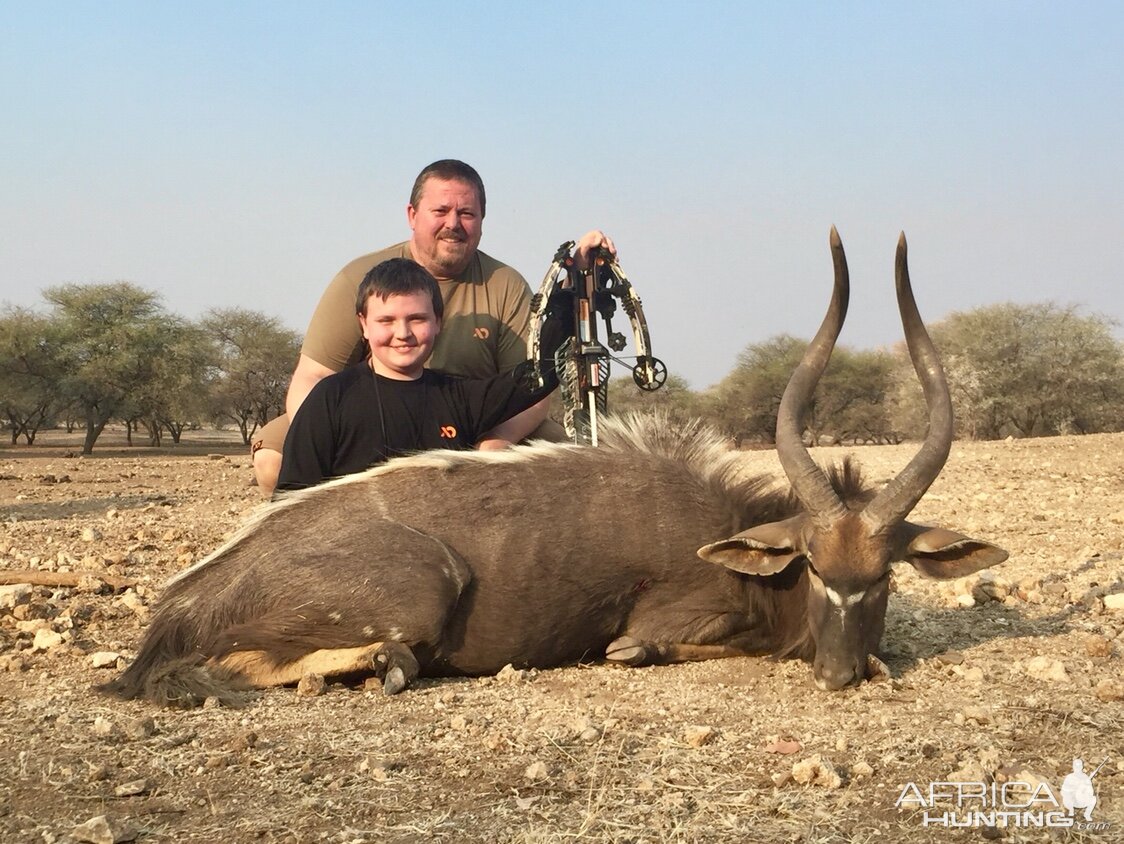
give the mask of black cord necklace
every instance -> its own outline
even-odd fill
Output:
[[[413,431],[412,444],[403,449],[390,442],[379,381],[381,376],[375,371],[373,359],[370,359],[369,364],[373,382],[382,438],[384,460],[423,450],[422,443],[424,428],[429,412],[428,389],[429,385],[425,378],[424,370],[421,379],[421,416],[416,418],[408,401],[401,402],[404,415],[409,418]]]

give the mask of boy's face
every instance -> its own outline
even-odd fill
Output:
[[[421,376],[425,363],[432,353],[435,340],[440,330],[440,322],[434,314],[432,299],[424,292],[406,294],[389,296],[385,301],[376,295],[369,296],[365,315],[358,315],[362,331],[370,347],[374,371],[379,375],[398,380],[414,380]]]

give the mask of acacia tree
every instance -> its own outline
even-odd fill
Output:
[[[215,373],[214,361],[216,354],[209,337],[202,328],[176,317],[169,317],[161,326],[161,353],[153,363],[149,379],[130,393],[125,404],[127,421],[141,426],[147,431],[150,446],[160,446],[165,430],[171,435],[173,442],[179,443],[184,429],[205,419],[209,409],[209,392]]]
[[[895,366],[894,356],[886,350],[851,350],[844,347],[835,350],[824,376],[823,396],[817,401],[814,413],[809,415],[809,425],[814,441],[819,441],[821,435],[830,431],[833,442],[900,442],[903,434],[893,426],[887,403],[893,384],[892,376]]]
[[[672,421],[682,422],[701,414],[698,397],[690,389],[687,381],[679,375],[669,374],[665,383],[660,389],[653,391],[640,390],[630,375],[617,377],[610,381],[608,393],[609,399],[609,412],[616,415],[622,415],[636,411],[659,411],[665,413]]]
[[[1034,305],[1003,303],[954,314],[932,327],[932,336],[943,357],[961,433],[972,438],[993,439],[1009,435],[1031,436],[1119,429],[1119,406],[1123,396],[1121,347],[1111,334],[1112,322],[1103,316],[1081,316],[1075,307],[1061,307],[1051,303]]]
[[[704,395],[703,404],[705,418],[733,438],[737,445],[747,439],[770,443],[774,441],[777,410],[788,379],[806,347],[806,342],[788,335],[777,335],[761,343],[748,345],[738,356],[736,364],[730,373]]]
[[[71,284],[49,288],[42,294],[54,307],[54,317],[61,331],[58,353],[62,364],[61,391],[73,399],[85,419],[86,429],[82,452],[89,455],[105,426],[113,418],[128,415],[130,397],[153,379],[156,365],[168,345],[164,331],[169,321],[156,295],[125,281],[105,284]]]
[[[244,441],[247,445],[256,429],[284,410],[285,395],[291,374],[299,354],[300,338],[297,333],[284,327],[277,319],[252,310],[240,309],[225,309],[210,311],[202,322],[202,329],[208,336],[214,350],[214,371],[211,394],[213,419],[235,421]]]
[[[33,444],[39,429],[66,409],[67,401],[58,388],[62,369],[57,355],[59,328],[50,320],[28,309],[8,308],[0,318],[0,408],[10,428],[12,445],[22,435],[28,445]]]
[[[853,440],[870,441],[892,441],[899,436],[891,425],[884,403],[891,386],[892,356],[886,351],[854,351],[838,345],[808,407],[804,422],[812,442]],[[783,392],[807,345],[806,341],[786,335],[779,335],[761,343],[751,345],[741,352],[734,370],[707,394],[706,416],[738,442],[744,439],[755,439],[770,443],[774,442],[777,413]]]

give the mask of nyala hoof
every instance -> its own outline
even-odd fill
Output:
[[[395,695],[407,688],[419,675],[419,665],[411,650],[406,645],[395,642],[386,642],[373,655],[372,666],[375,676],[383,680],[383,690],[385,695]]]
[[[608,661],[631,666],[639,666],[649,664],[653,661],[655,654],[654,647],[648,644],[629,636],[624,636],[615,640],[607,646],[605,656]]]

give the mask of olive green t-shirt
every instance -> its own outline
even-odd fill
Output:
[[[464,377],[485,378],[508,372],[526,359],[530,314],[531,289],[519,273],[478,250],[464,272],[454,279],[439,282],[445,309],[442,328],[426,367]],[[356,314],[356,292],[363,278],[376,265],[392,258],[412,258],[408,241],[353,260],[338,273],[323,294],[311,319],[302,348],[302,354],[337,372],[365,357],[366,346]]]

